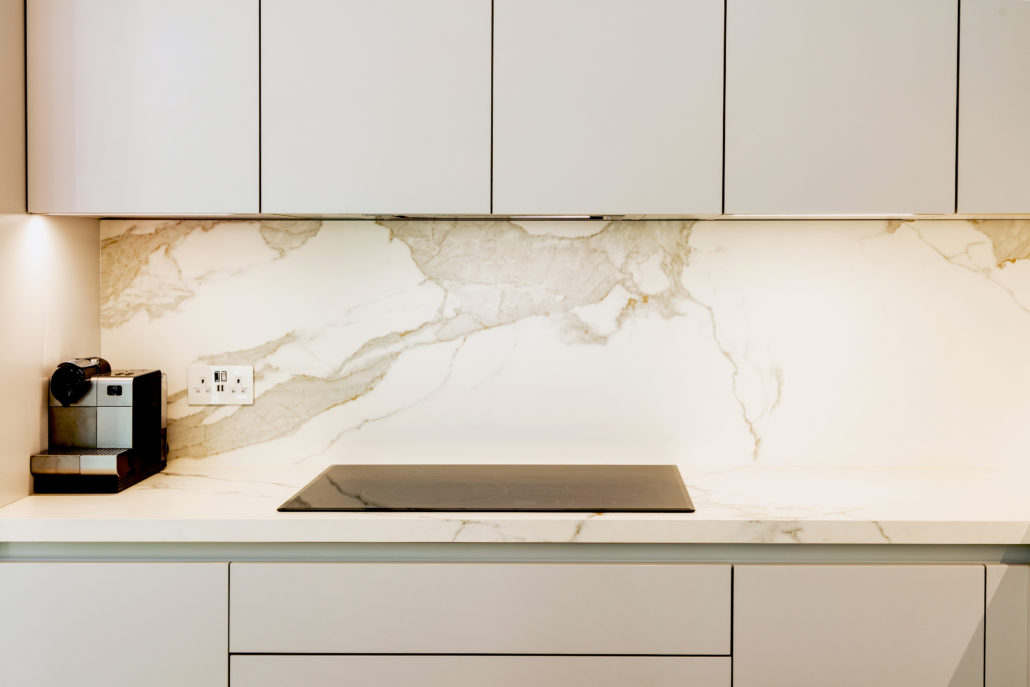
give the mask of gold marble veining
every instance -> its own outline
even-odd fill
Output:
[[[298,375],[273,385],[254,406],[241,408],[229,416],[208,422],[215,409],[206,408],[173,422],[170,437],[173,454],[200,457],[264,442],[293,432],[311,418],[337,406],[358,400],[373,391],[403,353],[421,347],[461,342],[476,334],[534,317],[554,318],[565,341],[583,344],[603,344],[627,319],[654,312],[665,318],[680,315],[691,297],[682,284],[682,273],[688,261],[691,222],[660,222],[644,231],[634,222],[611,222],[591,236],[572,238],[534,234],[515,224],[503,222],[435,222],[395,221],[380,223],[395,241],[403,242],[426,280],[438,286],[445,295],[435,316],[414,328],[386,333],[368,339],[324,378]],[[601,331],[580,317],[576,310],[608,299],[619,286],[623,289],[614,330]],[[284,344],[296,342],[297,334],[244,351],[203,357],[204,362],[232,360],[256,364],[260,381],[261,359]],[[664,277],[662,289],[649,294],[633,275],[651,260]]]
[[[427,327],[438,328],[439,340],[461,338],[476,331],[508,324],[523,318],[542,315],[561,318],[563,334],[575,342],[605,343],[607,334],[596,330],[575,313],[576,309],[602,302],[621,286],[629,295],[617,320],[648,310],[668,317],[681,314],[682,304],[689,296],[682,284],[682,273],[689,260],[691,221],[650,222],[645,232],[636,222],[609,222],[599,232],[580,238],[535,234],[512,222],[402,222],[379,222],[390,231],[391,237],[408,245],[412,259],[427,279],[439,286],[456,303],[457,313],[426,323]],[[661,290],[650,294],[635,277],[644,265],[656,257],[666,284]]]
[[[971,223],[979,231],[989,237],[999,267],[1003,267],[1007,263],[1011,263],[1022,260],[1030,259],[1030,220],[975,220]]]
[[[262,221],[259,225],[259,233],[267,245],[278,253],[280,257],[285,257],[288,253],[301,247],[319,232],[322,227],[322,222],[302,220],[292,221]]]
[[[981,413],[980,391],[965,392],[973,367],[988,378],[999,408],[978,415],[985,435],[1005,436],[1004,418],[1030,406],[1030,371],[1020,367],[1024,340],[1030,346],[1030,283],[1030,221],[923,220],[802,222],[652,221],[535,222],[454,220],[324,221],[107,221],[102,246],[103,352],[115,360],[145,350],[146,362],[172,371],[169,437],[174,457],[202,458],[275,444],[283,462],[339,460],[357,436],[432,436],[439,423],[457,440],[493,417],[525,418],[527,437],[570,435],[661,437],[700,461],[736,464],[791,460],[792,451],[826,454],[825,442],[850,442],[874,455],[937,454],[971,434],[937,440],[958,424],[937,419],[962,402],[965,413]],[[256,404],[236,408],[190,407],[175,373],[192,363],[255,365]],[[925,349],[928,341],[940,346],[942,359],[900,365],[910,347]],[[212,267],[211,247],[230,246],[239,254],[229,268]],[[533,411],[553,395],[566,400],[552,418]],[[892,427],[900,415],[916,427],[916,442]],[[518,426],[496,436],[521,437]],[[900,393],[884,394],[879,388],[892,383]],[[954,376],[954,389],[934,386]],[[1015,451],[1010,442],[987,451]]]
[[[218,222],[212,221],[169,221],[157,225],[154,230],[143,233],[136,232],[131,229],[122,234],[101,239],[101,325],[107,328],[125,323],[141,308],[154,317],[173,309],[192,295],[192,290],[169,284],[168,297],[162,301],[150,301],[146,303],[125,300],[120,298],[139,276],[147,258],[158,252],[165,253],[194,231],[208,231]]]
[[[145,312],[153,319],[174,311],[196,292],[181,279],[181,273],[175,268],[176,278],[163,280],[161,292],[149,291],[146,298],[125,298],[126,291],[132,287],[151,258],[155,256],[166,259],[177,269],[171,252],[195,232],[209,232],[220,226],[256,226],[265,244],[281,258],[302,246],[320,230],[322,222],[313,221],[294,221],[230,222],[218,220],[167,220],[163,221],[137,221],[116,223],[126,225],[122,231],[101,238],[101,327],[115,327],[125,323],[139,312]]]
[[[355,400],[371,391],[385,376],[396,356],[386,356],[368,366],[351,371],[343,377],[329,379],[307,376],[296,376],[273,387],[262,395],[260,402],[250,406],[244,406],[226,418],[207,425],[206,420],[216,411],[216,407],[207,407],[198,412],[172,422],[169,429],[169,439],[172,455],[188,455],[192,457],[203,457],[289,435],[311,418],[337,405]]]

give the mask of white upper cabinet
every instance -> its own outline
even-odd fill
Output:
[[[722,165],[723,0],[495,0],[493,212],[497,214],[715,214],[721,212]]]
[[[107,214],[161,213],[168,214],[258,213],[258,0],[27,0],[28,149],[29,208],[31,212]]]
[[[1030,213],[1030,3],[1025,0],[968,0],[961,7],[961,44],[959,82],[960,87],[958,212],[963,213]]]
[[[263,0],[262,5],[262,210],[268,213],[351,214],[487,214],[490,210],[490,0]]]
[[[788,214],[899,213],[954,213],[958,4],[953,0],[728,0],[727,30],[725,204],[726,213]]]

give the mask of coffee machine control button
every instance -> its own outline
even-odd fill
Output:
[[[107,396],[122,396],[122,385],[109,385],[106,390]]]

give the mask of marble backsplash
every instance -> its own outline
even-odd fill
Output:
[[[103,221],[101,231],[101,353],[117,367],[158,367],[168,372],[172,457],[225,463],[318,465],[336,462],[419,461],[679,462],[698,465],[976,465],[1030,463],[1030,221],[261,221],[146,221]],[[193,407],[186,405],[185,369],[192,363],[254,364],[256,403],[241,407]]]

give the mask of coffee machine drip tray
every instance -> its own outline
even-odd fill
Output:
[[[30,457],[30,468],[32,475],[115,475],[126,472],[131,451],[124,448],[89,448],[73,447],[45,450]]]
[[[676,466],[670,465],[335,465],[329,467],[277,510],[282,511],[381,511],[570,512],[693,512],[694,508]]]

